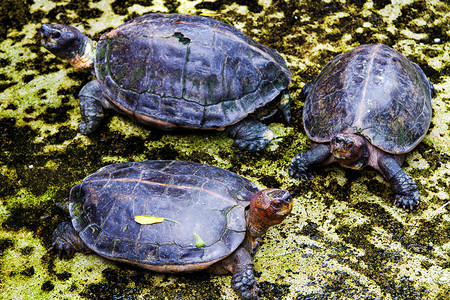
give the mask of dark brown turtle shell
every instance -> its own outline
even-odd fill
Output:
[[[71,189],[69,208],[73,226],[85,244],[94,252],[109,259],[125,262],[152,270],[163,272],[176,272],[201,270],[231,254],[242,242],[246,233],[246,223],[244,211],[251,199],[258,189],[252,182],[236,174],[217,167],[185,161],[144,161],[108,165],[89,176]],[[141,225],[135,221],[134,216],[143,216],[166,218],[161,224]],[[205,243],[205,247],[197,247],[193,233],[197,233]]]
[[[121,111],[135,117],[137,121],[163,127],[180,127],[202,129],[218,129],[236,123],[273,100],[289,85],[291,74],[284,60],[278,52],[254,41],[232,26],[210,18],[192,15],[170,14],[148,14],[132,20],[103,35],[97,45],[95,64],[95,73],[107,98]]]
[[[306,97],[303,114],[304,124],[307,135],[315,142],[328,142],[339,133],[349,132],[358,133],[365,137],[375,146],[387,152],[396,154],[405,153],[413,149],[423,138],[429,127],[432,114],[432,108],[431,101],[433,93],[433,87],[420,67],[395,50],[385,45],[376,44],[374,45],[363,45],[337,56],[326,65],[319,75],[312,83]]]

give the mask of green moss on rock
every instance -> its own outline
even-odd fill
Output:
[[[71,187],[99,168],[110,163],[149,159],[184,159],[215,165],[248,177],[260,186],[289,188],[295,200],[294,212],[282,225],[271,228],[261,242],[255,257],[255,270],[265,299],[317,299],[353,297],[396,299],[444,299],[449,292],[445,278],[450,278],[449,213],[450,144],[449,135],[450,64],[448,60],[448,3],[439,0],[389,1],[238,1],[231,3],[220,1],[97,1],[6,0],[0,9],[0,80],[0,267],[0,292],[5,299],[15,299],[19,295],[26,299],[147,299],[235,299],[228,276],[214,276],[204,273],[175,276],[153,273],[107,261],[95,255],[77,254],[72,260],[61,260],[50,252],[52,230],[68,217],[53,204],[66,201]],[[80,117],[77,95],[82,86],[93,78],[88,73],[77,71],[42,48],[37,41],[37,30],[42,22],[58,22],[76,25],[95,38],[126,20],[151,11],[203,14],[233,24],[258,41],[276,49],[286,58],[293,75],[290,89],[292,98],[292,124],[270,123],[276,139],[261,153],[239,152],[224,132],[165,132],[141,126],[124,117],[110,113],[97,132],[88,136],[81,135],[77,128]],[[287,166],[294,155],[309,148],[310,143],[303,129],[301,88],[315,77],[330,58],[361,43],[383,42],[405,54],[420,65],[435,86],[437,95],[433,100],[434,115],[426,140],[407,156],[404,169],[418,184],[423,202],[417,211],[409,213],[392,206],[393,194],[386,180],[373,170],[355,172],[332,166],[318,171],[315,179],[306,182],[289,179]]]

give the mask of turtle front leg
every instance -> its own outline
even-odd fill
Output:
[[[57,253],[60,258],[66,257],[67,258],[72,258],[75,252],[89,253],[92,252],[84,243],[79,236],[71,224],[67,222],[62,222],[64,223],[59,224],[53,233],[52,240],[52,246],[50,249]]]
[[[331,148],[329,144],[315,144],[310,150],[298,154],[293,158],[289,167],[289,174],[292,178],[306,180],[310,180],[314,178],[314,172],[312,169],[312,167],[320,165],[331,155]]]
[[[259,295],[261,292],[256,281],[253,270],[253,260],[252,256],[245,246],[241,245],[233,254],[211,266],[208,270],[211,274],[221,275],[229,273],[232,273],[232,287],[241,299],[250,300],[256,300],[260,299]]]
[[[83,87],[79,93],[80,108],[82,120],[79,124],[79,129],[82,134],[87,135],[93,132],[97,129],[101,122],[104,117],[104,108],[110,108],[110,104],[104,96],[99,83],[97,80],[95,80],[90,82]]]
[[[392,155],[388,154],[384,154],[379,157],[378,161],[378,165],[382,173],[385,177],[391,184],[396,195],[395,198],[394,204],[398,207],[405,209],[410,208],[408,209],[412,210],[417,207],[420,203],[420,194],[417,185],[412,178],[403,171],[401,167],[397,161]]]
[[[265,148],[269,142],[273,139],[273,133],[269,127],[256,120],[247,118],[235,124],[228,127],[227,132],[230,137],[234,139],[234,146],[237,146],[240,150],[255,151],[259,151]]]
[[[261,292],[255,279],[253,271],[253,264],[249,264],[239,268],[233,273],[231,283],[232,283],[232,287],[239,296],[243,299],[249,300],[253,300],[260,299],[259,295]]]
[[[261,292],[254,276],[253,267],[253,259],[249,251],[243,246],[241,246],[231,255],[230,260],[224,262],[226,268],[227,266],[232,273],[232,287],[235,291],[242,299],[249,300],[255,300],[260,299],[259,295]]]

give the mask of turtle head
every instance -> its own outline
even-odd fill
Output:
[[[269,227],[281,223],[291,212],[293,205],[293,201],[291,195],[287,190],[279,189],[264,189],[255,194],[250,203],[250,208],[248,213],[247,222],[248,233],[255,238],[264,234]]]
[[[368,142],[365,138],[359,135],[355,134],[342,133],[335,136],[331,141],[331,147],[332,153],[335,158],[342,166],[353,169],[359,170],[363,168],[367,165],[370,154],[367,144]]]
[[[58,57],[62,59],[67,60],[75,67],[78,69],[84,69],[92,67],[94,60],[94,45],[92,41],[77,29],[71,26],[59,24],[43,24],[39,30],[39,32],[41,39],[41,43],[45,48]]]

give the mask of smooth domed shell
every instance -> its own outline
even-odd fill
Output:
[[[420,67],[392,48],[381,44],[359,46],[348,52],[339,55],[330,61],[312,83],[305,102],[303,116],[306,133],[315,142],[329,142],[335,135],[345,132],[351,132],[360,134],[365,137],[375,146],[387,152],[394,153],[406,153],[416,146],[423,138],[429,127],[432,114],[431,100],[433,91],[432,85],[428,80]]]
[[[197,163],[178,161],[142,161],[109,165],[89,176],[71,190],[69,207],[73,225],[86,245],[96,253],[110,259],[122,261],[153,270],[165,272],[177,272],[203,269],[232,253],[242,242],[245,236],[246,226],[244,210],[251,198],[258,190],[252,182],[236,174],[219,168]],[[164,222],[148,225],[141,225],[134,220],[134,216],[148,216],[165,218]],[[193,233],[198,235],[206,243],[205,247],[197,247]]]
[[[175,14],[148,14],[130,21],[103,35],[97,45],[95,71],[104,92],[111,102],[121,110],[136,117],[138,121],[155,125],[205,129],[222,128],[237,122],[274,99],[283,90],[289,85],[291,74],[279,53],[252,40],[233,27],[213,19],[199,16]]]

